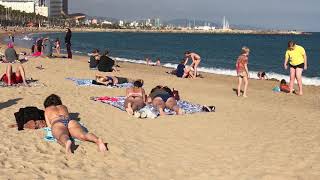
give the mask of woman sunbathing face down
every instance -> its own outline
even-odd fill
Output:
[[[102,139],[91,133],[87,133],[76,120],[71,119],[69,115],[68,108],[62,104],[62,102],[59,96],[53,94],[48,96],[44,102],[45,112],[45,118],[47,126],[52,129],[53,136],[57,139],[58,143],[65,147],[66,153],[68,154],[72,153],[71,147],[72,145],[71,137],[76,138],[82,141],[87,141],[95,143],[98,147],[98,150],[102,152],[107,150],[107,148],[103,142]]]
[[[166,87],[160,86],[156,86],[156,87],[152,89],[150,93],[148,98],[148,102],[152,102],[150,103],[157,108],[160,114],[160,116],[166,115],[164,111],[165,107],[166,108],[170,109],[176,112],[176,114],[180,115],[184,114],[184,112],[178,105],[173,93],[171,89],[165,86]]]
[[[115,77],[109,76],[105,76],[107,77],[100,75],[96,75],[96,81],[99,83],[103,84],[107,86],[111,85],[112,86],[116,84],[117,80],[117,78]]]
[[[145,106],[146,100],[145,90],[142,88],[143,84],[143,80],[138,80],[133,83],[134,85],[134,87],[128,88],[126,90],[126,97],[125,104],[126,112],[130,115],[134,115],[135,113],[135,116],[139,117],[138,112],[137,112]]]

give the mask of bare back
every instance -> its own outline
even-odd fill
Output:
[[[59,120],[59,118],[60,116],[69,117],[69,113],[67,107],[63,105],[58,105],[60,106],[51,106],[46,108],[45,111],[45,117],[48,127],[51,127],[52,123],[57,120]]]
[[[135,96],[135,97],[139,96],[144,97],[142,96],[146,93],[145,92],[143,88],[139,88],[131,87],[133,88],[128,88],[126,91],[126,95],[127,97],[131,96]]]
[[[199,55],[195,53],[190,53],[190,57],[191,57],[193,61],[200,61],[201,59],[200,55]]]

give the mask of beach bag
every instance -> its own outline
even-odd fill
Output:
[[[24,130],[24,125],[29,122],[27,121],[34,120],[45,120],[44,113],[44,111],[42,110],[40,110],[36,107],[27,107],[23,108],[20,108],[18,112],[14,113],[17,125],[19,131]]]

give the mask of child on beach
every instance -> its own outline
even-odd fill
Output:
[[[161,66],[161,62],[159,57],[156,62],[156,66]]]
[[[55,47],[57,55],[58,56],[60,56],[61,48],[61,44],[59,38],[56,39],[54,45],[55,43]]]
[[[290,88],[286,81],[287,80],[282,79],[280,82],[280,88],[281,92],[290,93]]]
[[[250,51],[251,50],[247,47],[243,47],[241,51],[241,55],[238,58],[236,64],[236,69],[238,78],[238,82],[237,95],[239,97],[241,93],[242,80],[243,82],[244,80],[244,84],[243,97],[247,97],[248,80],[249,76],[248,67],[248,59]]]

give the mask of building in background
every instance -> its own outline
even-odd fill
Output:
[[[35,13],[42,16],[48,17],[49,15],[49,11],[48,7],[44,6],[35,6]]]
[[[4,6],[6,8],[11,8],[13,10],[18,10],[23,12],[23,11],[27,13],[34,13],[35,11],[35,1],[33,0],[0,0],[0,5]]]
[[[63,11],[65,15],[68,15],[68,0],[63,0]]]

